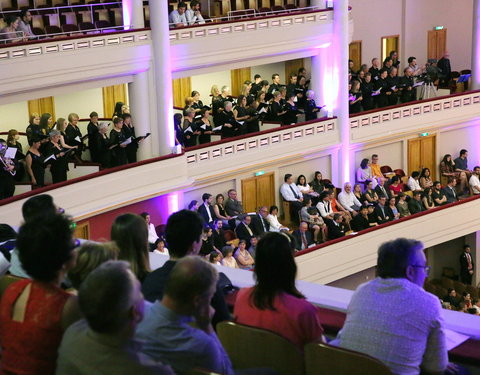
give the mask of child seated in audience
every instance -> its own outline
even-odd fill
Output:
[[[237,261],[239,265],[239,268],[246,269],[250,269],[252,268],[254,264],[254,260],[248,251],[246,247],[246,241],[244,240],[240,240],[239,244],[235,252],[234,256]]]
[[[224,257],[222,261],[222,265],[228,267],[235,268],[239,268],[237,262],[233,256],[233,250],[232,246],[228,245],[223,247],[222,252]]]

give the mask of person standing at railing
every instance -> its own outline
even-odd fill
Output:
[[[84,146],[82,140],[82,134],[78,126],[79,118],[78,114],[74,113],[70,113],[68,116],[68,123],[65,129],[65,143],[72,147],[77,147],[77,150],[75,152],[75,157],[80,160]]]
[[[137,152],[139,144],[142,140],[136,141],[135,129],[132,123],[131,115],[125,112],[122,116],[123,120],[123,124],[122,131],[124,133],[125,139],[131,138],[131,143],[129,143],[125,149],[127,156],[128,163],[135,163],[137,160]]]
[[[408,67],[404,69],[404,76],[402,77],[400,82],[403,88],[402,91],[400,100],[402,104],[403,103],[411,102],[416,100],[416,88],[413,87],[414,83],[413,74],[413,70],[409,67]]]
[[[386,79],[389,72],[385,69],[381,69],[379,77],[374,86],[375,101],[378,108],[382,108],[388,106],[388,84]]]
[[[66,152],[62,148],[60,142],[61,135],[60,131],[56,130],[52,130],[49,134],[50,140],[45,146],[45,153],[46,159],[51,166],[50,169],[52,177],[52,181],[55,185],[55,183],[62,182],[67,180],[68,160],[66,156]]]
[[[177,9],[172,11],[169,16],[169,20],[170,26],[177,27],[183,27],[188,25],[187,20],[186,13],[187,7],[186,3],[182,2],[180,2],[177,7]]]
[[[388,97],[388,105],[397,105],[398,101],[399,94],[401,93],[400,82],[400,77],[398,77],[398,72],[397,68],[391,66],[389,74],[386,79],[388,87],[387,90],[390,94]]]
[[[97,162],[100,163],[102,168],[109,168],[111,165],[111,157],[112,153],[111,149],[113,147],[107,134],[108,128],[108,124],[105,122],[103,122],[98,125],[98,131],[94,134],[93,139],[91,145],[96,151],[97,155]]]
[[[190,9],[186,9],[185,13],[188,25],[201,24],[205,24],[205,21],[202,15],[200,10],[201,6],[200,2],[197,0],[192,0],[190,3]]]
[[[26,38],[31,39],[37,38],[33,32],[31,27],[32,17],[31,12],[27,9],[22,9],[20,13],[20,20],[17,29],[17,31],[23,32],[23,36]]]
[[[94,111],[90,113],[89,118],[90,116],[90,121],[87,126],[88,142],[88,147],[90,151],[90,157],[92,162],[99,162],[98,159],[98,151],[96,148],[95,140],[95,136],[98,132],[99,131],[98,126],[98,119],[99,117],[97,112]]]
[[[123,119],[120,117],[114,117],[113,122],[114,127],[110,133],[110,142],[113,147],[111,147],[112,152],[111,167],[119,166],[127,164],[127,158],[125,149],[127,145],[123,143],[127,140],[121,130],[123,126]]]
[[[373,91],[373,89],[372,76],[370,72],[366,72],[364,78],[361,82],[361,87],[360,87],[362,94],[362,106],[365,111],[366,111],[370,110],[374,108],[374,103],[372,95]]]

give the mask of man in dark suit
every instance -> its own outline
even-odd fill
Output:
[[[214,199],[212,195],[208,193],[203,193],[202,198],[203,204],[198,208],[198,212],[202,217],[207,224],[213,229],[215,219],[217,219],[213,208],[211,204],[213,200]]]
[[[252,216],[251,227],[251,228],[256,236],[260,236],[264,233],[269,232],[270,226],[269,222],[266,219],[267,215],[268,217],[269,212],[268,208],[266,206],[262,206],[259,210],[257,214],[257,215]]]
[[[376,216],[378,220],[378,224],[382,224],[389,221],[393,220],[393,213],[390,208],[386,206],[386,202],[387,198],[384,196],[380,197],[379,196],[379,201],[377,206],[374,211]]]
[[[215,250],[222,251],[223,247],[227,245],[226,244],[225,234],[222,228],[223,228],[223,224],[222,220],[218,219],[217,218],[214,222],[213,233],[212,232],[213,244]]]
[[[236,226],[235,231],[236,235],[239,240],[245,240],[247,244],[249,244],[251,239],[254,235],[253,231],[251,227],[251,217],[247,215],[243,218],[243,220]]]
[[[342,222],[343,219],[341,214],[337,213],[335,213],[333,217],[333,220],[327,220],[326,222],[328,229],[328,240],[331,240],[345,236],[345,232],[346,232],[344,225]]]
[[[464,250],[460,257],[460,274],[461,282],[468,285],[472,285],[472,278],[474,270],[474,265],[473,258],[471,254],[471,249],[469,245],[464,245]]]
[[[449,51],[445,51],[442,58],[439,60],[437,66],[440,72],[439,76],[440,80],[440,85],[449,87],[448,86],[451,80],[451,68],[449,56],[450,58]]]
[[[424,211],[424,209],[423,205],[421,201],[421,196],[422,192],[420,191],[417,191],[413,192],[413,197],[408,203],[408,208],[411,214],[413,214]]]
[[[295,249],[298,251],[306,249],[310,246],[314,244],[312,233],[308,230],[308,224],[305,222],[301,222],[299,228],[300,229],[295,230],[292,234],[295,240]]]
[[[377,194],[379,198],[383,196],[387,198],[385,199],[389,199],[390,198],[390,194],[389,189],[388,190],[385,186],[385,183],[386,179],[382,177],[378,178],[378,184],[374,189]]]
[[[165,285],[170,274],[178,259],[188,255],[197,255],[201,247],[202,243],[201,235],[202,235],[204,223],[198,213],[187,210],[182,210],[171,215],[168,219],[165,231],[166,240],[169,248],[170,258],[163,266],[155,270],[147,275],[142,285],[142,292],[146,300],[153,302],[162,299]],[[230,320],[230,315],[224,298],[222,286],[217,283],[217,289],[211,301],[211,305],[215,311],[213,318],[214,324],[221,321]]]
[[[457,194],[455,190],[456,182],[457,182],[455,177],[449,177],[448,180],[447,184],[442,190],[447,199],[446,203],[450,203],[457,202],[458,200]]]

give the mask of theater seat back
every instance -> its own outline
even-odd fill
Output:
[[[304,366],[303,355],[300,351],[294,344],[282,337],[272,332],[231,322],[222,322],[217,325],[217,334],[222,344],[229,356],[235,369],[258,368],[270,368],[277,371],[279,375],[304,375]]]
[[[344,374],[367,375],[393,375],[389,368],[385,364],[378,360],[365,354],[340,348],[325,344],[315,343],[305,345],[305,357],[306,375],[335,375]]]

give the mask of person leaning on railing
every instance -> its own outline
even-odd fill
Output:
[[[3,39],[7,43],[19,42],[28,40],[28,38],[24,37],[23,31],[18,31],[20,19],[17,15],[8,15],[5,19],[7,26],[0,30],[0,40]]]
[[[22,32],[25,38],[32,39],[36,38],[35,34],[33,32],[30,24],[32,21],[32,16],[31,12],[27,9],[22,9],[20,13],[20,18],[19,23],[17,29],[17,31]]]

